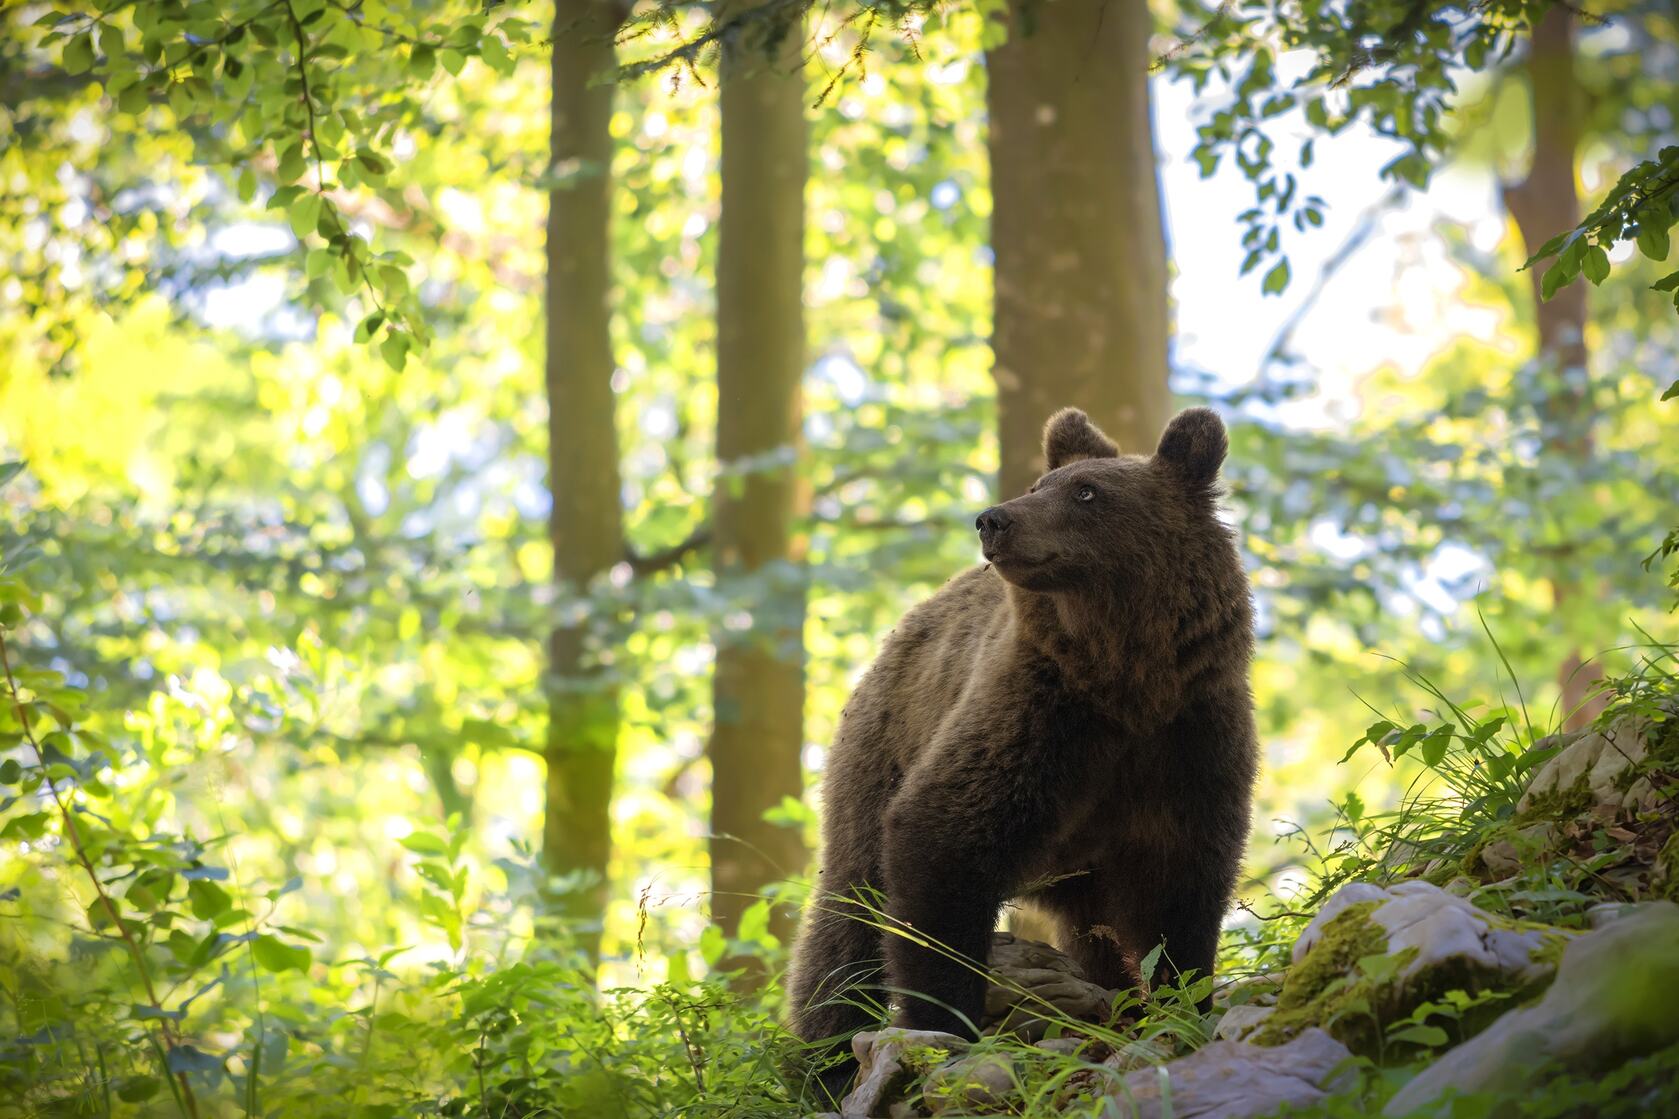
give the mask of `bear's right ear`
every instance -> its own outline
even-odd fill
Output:
[[[1190,481],[1202,484],[1212,483],[1228,451],[1228,439],[1225,426],[1215,411],[1205,407],[1193,407],[1180,412],[1166,427],[1156,453],[1156,458]]]
[[[1091,458],[1109,458],[1118,456],[1118,447],[1090,421],[1084,412],[1075,408],[1064,408],[1053,415],[1046,424],[1043,436],[1043,448],[1048,471],[1075,461]]]

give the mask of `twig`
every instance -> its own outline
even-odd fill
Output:
[[[625,559],[635,577],[643,577],[661,572],[677,565],[694,552],[706,547],[711,542],[711,532],[709,526],[702,526],[697,528],[685,539],[672,546],[644,555],[639,555],[626,546]]]
[[[290,0],[285,0],[286,11],[294,32],[298,49],[297,66],[301,87],[301,95],[306,110],[309,142],[315,160],[317,172],[317,191],[324,191],[326,186],[324,170],[316,128],[315,114],[307,70],[307,43],[305,34]]]
[[[0,632],[0,666],[3,670],[10,700],[18,718],[23,736],[29,742],[42,769],[44,783],[62,818],[65,832],[78,862],[88,876],[105,911],[129,951],[141,980],[149,1005],[158,1015],[158,1028],[169,1052],[178,1046],[178,1041],[159,1000],[144,956],[107,892],[83,846],[73,815],[54,782],[45,772],[48,766],[43,749],[34,732],[11,668],[4,634]],[[184,1071],[174,1074],[179,1082],[187,1112],[192,1119],[198,1119],[197,1102]]]

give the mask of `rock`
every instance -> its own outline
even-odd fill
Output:
[[[1307,1029],[1286,1044],[1271,1049],[1233,1041],[1214,1041],[1193,1054],[1161,1066],[1129,1072],[1120,1088],[1112,1092],[1101,1113],[1104,1119],[1161,1119],[1168,1114],[1176,1119],[1241,1119],[1272,1113],[1284,1105],[1308,1106],[1338,1087],[1336,1071],[1351,1056],[1347,1049],[1320,1029]]]
[[[935,1116],[950,1113],[965,1114],[978,1110],[998,1108],[1018,1093],[1019,1077],[1014,1062],[1001,1053],[983,1053],[960,1058],[942,1065],[929,1074],[922,1088],[925,1105]]]
[[[1553,736],[1539,741],[1535,747],[1560,746],[1560,752],[1541,765],[1518,803],[1518,815],[1571,815],[1600,803],[1639,811],[1649,806],[1655,795],[1649,781],[1630,779],[1629,771],[1647,755],[1652,724],[1646,717],[1628,714],[1614,720],[1603,730]]]
[[[1575,1073],[1591,1075],[1679,1042],[1679,906],[1663,901],[1643,904],[1600,929],[1578,937],[1566,947],[1555,980],[1543,998],[1532,1005],[1505,1014],[1483,1032],[1424,1069],[1389,1102],[1383,1114],[1401,1117],[1427,1108],[1447,1093],[1513,1093],[1528,1085],[1535,1069],[1554,1060]]]
[[[853,1051],[860,1065],[855,1086],[840,1104],[841,1119],[863,1119],[889,1115],[919,1078],[951,1057],[965,1053],[970,1045],[967,1041],[948,1033],[889,1028],[884,1030],[859,1032],[852,1039]]]
[[[1588,908],[1585,915],[1589,928],[1595,930],[1603,928],[1624,917],[1635,914],[1641,907],[1636,903],[1607,902],[1594,905]]]
[[[1029,1041],[1041,1039],[1053,1019],[1060,1017],[1096,1023],[1104,1022],[1110,1014],[1116,993],[1089,981],[1075,962],[1047,944],[1019,938],[1008,932],[994,933],[989,964],[994,977],[988,987],[982,1027],[985,1034],[1014,1033]]]
[[[1172,1059],[1174,1053],[1169,1043],[1161,1037],[1142,1039],[1128,1039],[1123,1041],[1101,1062],[1104,1067],[1121,1072],[1163,1064]]]
[[[1214,1006],[1238,1006],[1248,1004],[1274,1005],[1286,979],[1287,972],[1282,970],[1252,974],[1228,984],[1213,993]]]
[[[1235,1006],[1227,1011],[1219,1022],[1214,1035],[1216,1039],[1238,1041],[1253,1031],[1274,1013],[1275,1008],[1271,1006],[1251,1005]]]
[[[1550,822],[1539,821],[1520,828],[1508,835],[1488,843],[1479,852],[1481,863],[1494,879],[1503,879],[1517,874],[1536,857],[1551,845],[1556,837],[1556,826]]]
[[[1344,886],[1326,902],[1293,946],[1293,965],[1279,997],[1276,1010],[1250,1037],[1259,1044],[1277,1044],[1309,1026],[1320,1026],[1356,1050],[1372,1054],[1380,1048],[1379,1023],[1406,1017],[1417,1005],[1453,989],[1519,991],[1543,981],[1554,967],[1554,948],[1568,936],[1559,930],[1527,927],[1474,907],[1470,902],[1425,881],[1412,880],[1385,889],[1362,882]]]

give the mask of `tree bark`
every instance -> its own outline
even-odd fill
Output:
[[[1576,168],[1580,136],[1580,104],[1575,72],[1572,12],[1563,6],[1553,6],[1534,28],[1526,64],[1533,114],[1533,154],[1526,178],[1503,188],[1504,202],[1517,226],[1529,255],[1554,235],[1577,225],[1580,215]],[[1581,462],[1593,454],[1586,340],[1587,304],[1586,281],[1577,280],[1544,301],[1540,289],[1543,267],[1527,271],[1536,311],[1539,360],[1547,366],[1556,386],[1542,406],[1548,450]],[[1589,723],[1603,709],[1601,700],[1587,698],[1602,674],[1597,664],[1583,666],[1579,649],[1570,649],[1557,671],[1566,728],[1575,730]],[[1566,603],[1595,598],[1595,593],[1581,587],[1563,559],[1550,580],[1554,609],[1559,617]]]
[[[799,27],[749,20],[723,46],[721,65],[721,210],[717,266],[718,382],[717,456],[724,470],[745,468],[719,478],[713,500],[713,547],[719,583],[756,576],[765,590],[751,608],[752,624],[744,632],[721,626],[715,636],[714,727],[708,750],[712,769],[711,858],[713,920],[733,934],[743,911],[768,884],[802,871],[806,856],[798,831],[764,823],[763,814],[787,796],[802,797],[804,545],[794,534],[803,501],[792,459],[801,443],[801,381],[804,367],[803,278],[804,191],[808,159]],[[792,914],[780,905],[771,927],[784,936],[791,932]],[[788,455],[788,461],[767,463],[760,456]]]
[[[1148,85],[1150,14],[1145,0],[1010,0],[1008,40],[987,54],[995,275],[993,347],[998,394],[1001,499],[1017,496],[1043,471],[1040,433],[1047,416],[1062,406],[1079,406],[1127,452],[1151,452],[1171,408],[1167,384],[1168,280]]]
[[[549,405],[550,536],[554,555],[554,577],[563,595],[578,593],[624,556],[610,328],[610,122],[614,85],[595,81],[615,69],[613,40],[621,10],[601,0],[557,0],[551,58],[551,170],[558,184],[550,192],[546,237],[546,382]],[[560,892],[556,900],[559,913],[592,957],[597,953],[611,846],[610,815],[619,721],[617,689],[587,654],[585,624],[557,628],[551,635],[543,861],[551,876],[581,876],[580,888]]]

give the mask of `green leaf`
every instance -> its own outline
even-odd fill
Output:
[[[1642,254],[1649,259],[1656,261],[1664,261],[1670,252],[1670,239],[1668,230],[1653,223],[1653,217],[1644,221],[1640,228],[1637,238],[1637,245]]]
[[[293,183],[304,175],[306,168],[301,143],[292,143],[279,157],[276,172],[278,179],[285,183]]]
[[[288,944],[269,934],[263,934],[251,943],[252,952],[259,966],[269,971],[280,972],[288,970],[307,971],[312,959],[312,952],[306,947]]]
[[[715,966],[723,957],[727,949],[726,939],[720,930],[714,925],[707,925],[701,934],[698,947],[703,959],[708,966]]]
[[[1541,276],[1541,300],[1549,300],[1559,290],[1573,279],[1575,275],[1564,260],[1560,259]]]
[[[1262,292],[1267,295],[1283,293],[1290,281],[1290,266],[1287,260],[1283,259],[1269,270],[1262,281]]]
[[[1674,271],[1651,285],[1652,289],[1659,292],[1670,292],[1679,290],[1679,271]]]
[[[197,878],[188,882],[188,895],[191,909],[194,916],[202,920],[212,920],[229,909],[232,904],[232,898],[218,885],[208,878]]]
[[[18,460],[6,462],[0,462],[0,488],[4,488],[25,469],[25,462]]]
[[[1155,945],[1153,949],[1143,957],[1138,966],[1137,973],[1141,978],[1144,984],[1151,984],[1160,960],[1165,948],[1164,941]]]
[[[180,1021],[185,1015],[184,1010],[166,1011],[144,1004],[131,1004],[130,1011],[132,1017],[139,1020],[157,1020]]]
[[[116,25],[106,22],[99,25],[98,41],[100,51],[109,59],[121,55],[126,51],[122,32]]]
[[[321,213],[322,199],[318,194],[306,192],[297,199],[288,210],[288,218],[292,231],[300,240],[315,231]]]
[[[395,371],[400,372],[404,367],[409,346],[408,337],[392,330],[380,344],[380,352],[387,364]]]
[[[447,853],[447,846],[442,839],[428,832],[417,831],[399,840],[400,844],[409,851],[422,855],[443,855]]]
[[[465,56],[458,50],[446,48],[439,52],[439,60],[446,71],[452,76],[458,75],[464,66]]]
[[[1557,235],[1551,238],[1529,257],[1519,270],[1525,270],[1537,262],[1554,254],[1566,244],[1574,231],[1569,231]]]
[[[135,84],[129,86],[121,91],[116,100],[119,111],[132,116],[142,113],[149,106],[149,94],[144,84]]]
[[[1432,768],[1438,766],[1443,759],[1450,745],[1455,729],[1453,724],[1447,724],[1430,733],[1420,744],[1419,753],[1424,764]]]
[[[1406,1042],[1430,1048],[1434,1048],[1446,1045],[1449,1039],[1445,1031],[1439,1027],[1426,1025],[1414,1025],[1394,1030],[1389,1035],[1389,1041]]]
[[[1606,252],[1601,245],[1593,244],[1585,252],[1582,262],[1582,270],[1593,286],[1600,285],[1610,272],[1610,263]]]
[[[39,839],[44,833],[51,817],[45,812],[36,812],[13,817],[6,824],[4,828],[0,828],[0,839],[13,839],[32,840]]]
[[[479,55],[488,66],[502,76],[508,76],[513,72],[515,64],[505,45],[495,35],[486,35],[479,43]]]
[[[742,912],[738,926],[738,939],[744,942],[755,944],[774,944],[777,940],[769,930],[771,910],[768,900],[760,898],[749,906]]]
[[[62,65],[69,74],[76,75],[88,72],[94,64],[95,54],[92,38],[86,31],[71,38],[65,45],[62,52]]]

